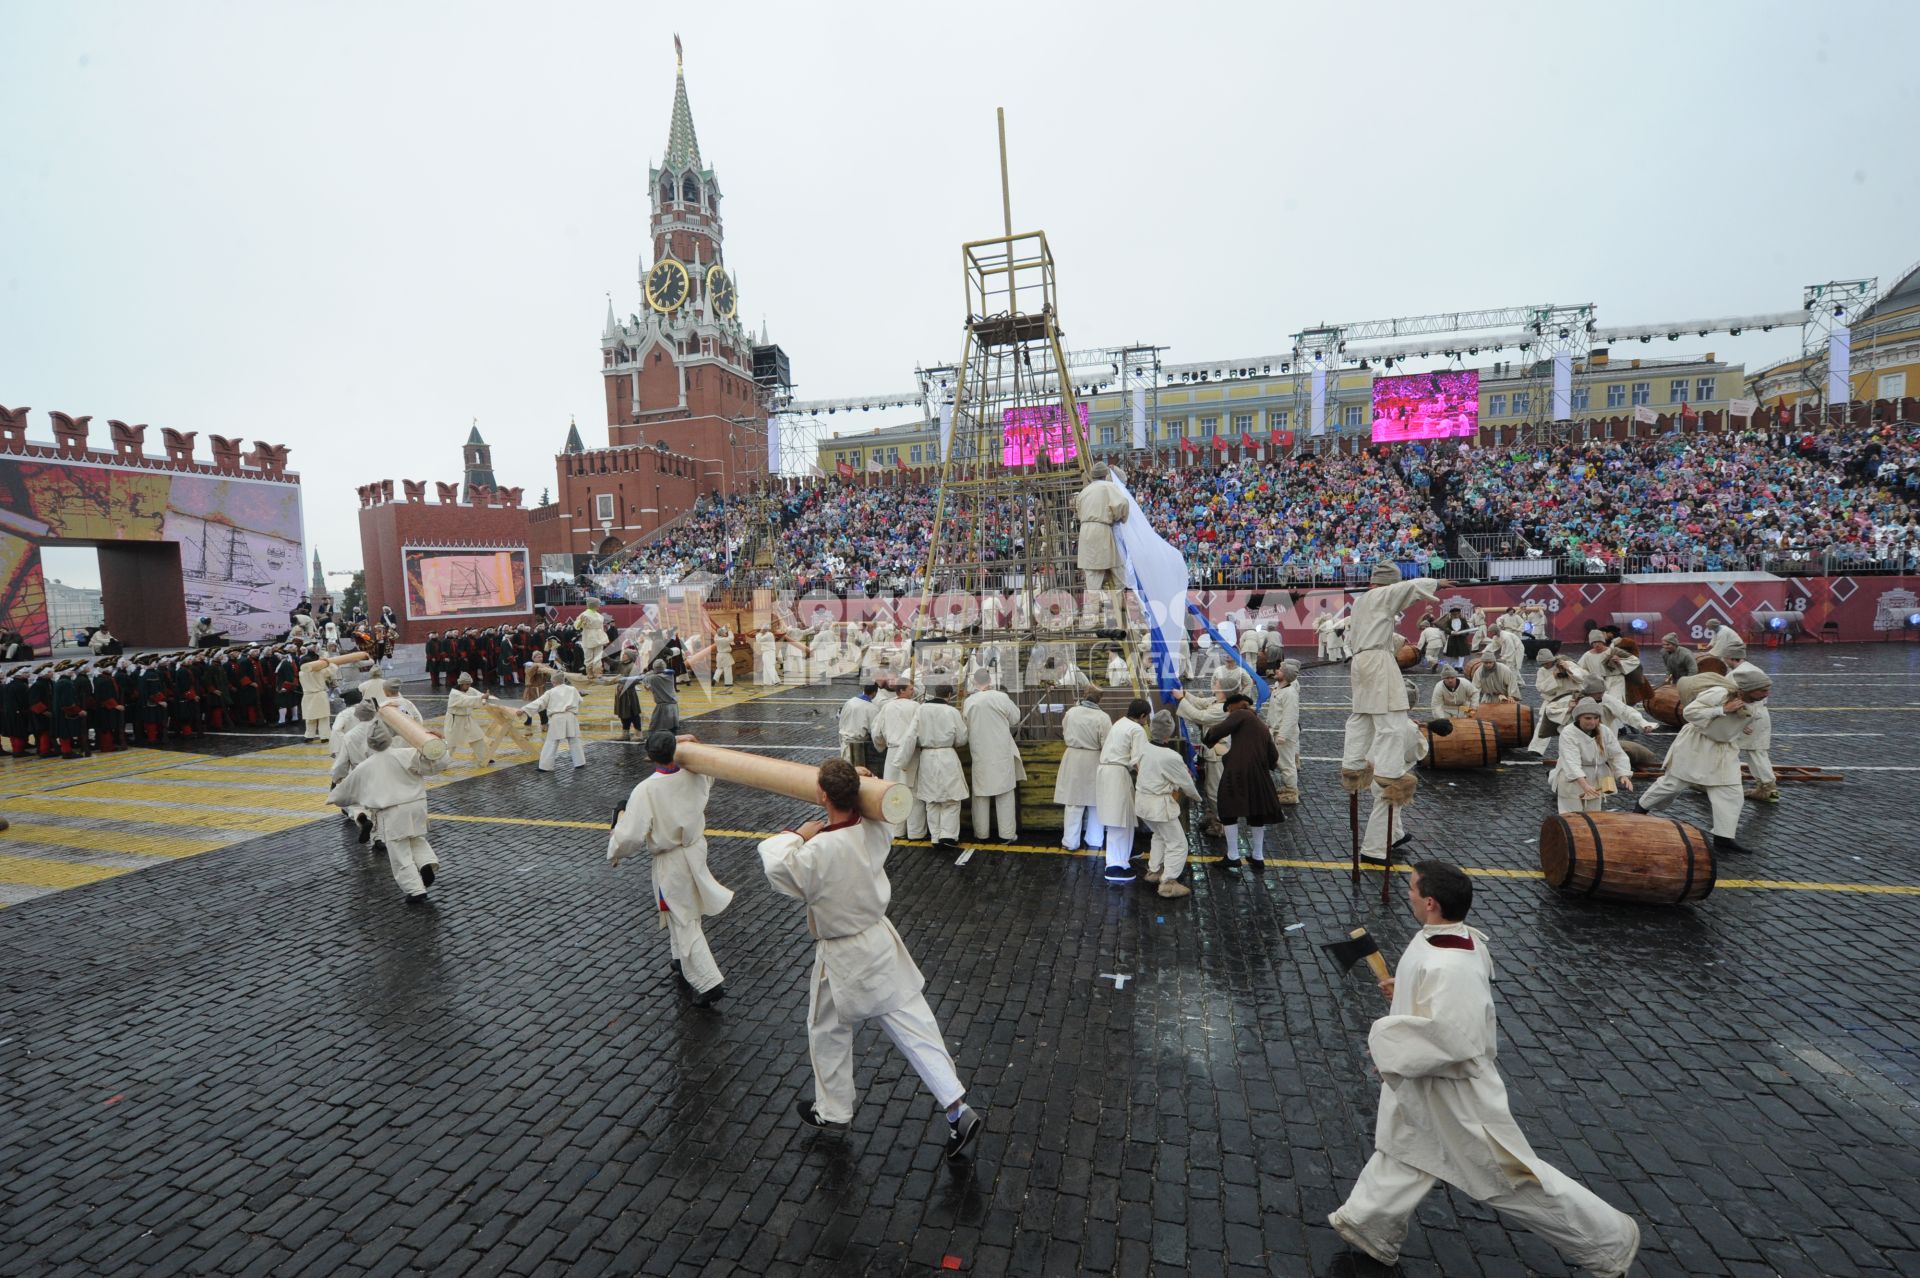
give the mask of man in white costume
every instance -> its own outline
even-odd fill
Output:
[[[1770,756],[1772,734],[1770,696],[1757,700],[1747,698],[1747,710],[1751,723],[1748,731],[1742,735],[1740,746],[1741,758],[1755,781],[1755,787],[1744,794],[1747,799],[1777,804],[1782,797]],[[1742,669],[1758,669],[1744,662],[1733,668],[1736,675]]]
[[[1178,688],[1172,690],[1175,717],[1191,725],[1189,739],[1197,744],[1203,734],[1226,718],[1225,697],[1241,688],[1234,671],[1212,681],[1210,694]],[[1218,819],[1218,795],[1223,772],[1223,758],[1209,749],[1199,748],[1198,755],[1201,767],[1201,828],[1203,833],[1217,837],[1225,832]]]
[[[843,703],[838,715],[837,730],[841,757],[858,767],[869,766],[870,731],[873,718],[877,711],[875,699],[880,690],[876,683],[867,682],[860,692]]]
[[[776,660],[776,641],[770,630],[762,629],[756,633],[754,640],[755,666],[755,684],[761,686],[770,686],[779,682]]]
[[[882,772],[884,779],[901,782],[917,793],[906,820],[893,828],[893,836],[923,839],[928,835],[928,816],[925,804],[918,796],[915,783],[916,763],[913,757],[913,731],[920,704],[915,698],[911,682],[904,676],[896,686],[895,696],[876,711],[869,732],[875,747],[885,752],[885,761]]]
[[[1283,806],[1297,806],[1299,802],[1298,767],[1300,744],[1299,711],[1299,661],[1287,659],[1274,668],[1269,679],[1270,696],[1259,712],[1273,739],[1278,759],[1275,769],[1277,798]]]
[[[1577,664],[1589,676],[1585,688],[1596,691],[1609,727],[1622,725],[1642,731],[1655,729],[1658,724],[1625,702],[1626,677],[1640,669],[1640,660],[1633,652],[1615,647],[1609,638],[1590,645]]]
[[[1434,686],[1430,701],[1430,713],[1435,718],[1468,718],[1473,707],[1478,704],[1479,698],[1475,687],[1461,678],[1459,672],[1448,668]]]
[[[377,720],[369,725],[364,736],[367,754],[330,793],[328,802],[344,807],[357,804],[370,815],[376,836],[385,846],[392,876],[410,903],[423,902],[438,873],[440,862],[427,840],[428,812],[423,777],[439,770],[440,765],[415,749],[393,746],[393,733],[386,723]]]
[[[725,996],[724,979],[703,933],[702,916],[721,914],[734,895],[710,873],[704,822],[713,779],[684,770],[674,763],[678,743],[696,738],[663,731],[648,734],[645,750],[656,769],[632,789],[614,823],[607,850],[608,863],[617,869],[627,857],[650,853],[652,885],[661,925],[669,934],[672,974],[692,989],[694,1005],[707,1008]]]
[[[1621,1278],[1631,1269],[1641,1239],[1635,1221],[1536,1156],[1513,1118],[1496,1064],[1497,1028],[1486,934],[1463,923],[1473,898],[1471,879],[1443,861],[1422,861],[1409,880],[1409,903],[1422,932],[1404,950],[1393,977],[1379,983],[1391,1002],[1389,1014],[1376,1021],[1369,1035],[1369,1050],[1382,1082],[1373,1153],[1346,1201],[1328,1219],[1345,1241],[1384,1265],[1396,1264],[1412,1215],[1436,1182],[1441,1180],[1528,1227],[1596,1278]]]
[[[1646,814],[1661,810],[1688,787],[1704,792],[1711,808],[1713,841],[1716,854],[1747,852],[1735,839],[1744,801],[1739,752],[1755,727],[1749,704],[1767,699],[1771,688],[1770,678],[1756,667],[1741,664],[1727,676],[1697,675],[1692,678],[1712,681],[1681,709],[1684,724],[1666,756],[1664,774],[1649,787],[1634,810]]]
[[[305,725],[305,741],[309,743],[329,740],[333,715],[329,698],[329,690],[336,682],[336,667],[323,660],[311,660],[302,663],[299,669],[298,680],[301,693],[301,715]]]
[[[1368,789],[1375,771],[1394,778],[1403,774],[1404,767],[1396,762],[1404,751],[1404,742],[1396,738],[1383,746],[1380,760],[1372,758],[1376,738],[1397,731],[1411,705],[1407,685],[1396,662],[1400,639],[1396,627],[1399,617],[1417,601],[1437,603],[1439,590],[1453,586],[1451,581],[1428,578],[1402,579],[1399,568],[1384,560],[1371,569],[1371,588],[1355,601],[1348,626],[1348,639],[1352,646],[1350,711],[1345,724],[1342,755],[1342,787],[1352,795]]]
[[[1012,843],[1018,836],[1018,785],[1027,775],[1013,732],[1023,718],[1020,708],[1007,693],[994,686],[994,671],[983,667],[971,675],[971,689],[960,711],[965,720],[970,754],[971,823],[974,840],[985,841],[994,833],[1001,843]]]
[[[1560,813],[1603,810],[1606,795],[1616,790],[1633,791],[1632,767],[1613,729],[1605,725],[1601,704],[1589,698],[1578,702],[1572,711],[1572,723],[1561,732],[1559,759],[1549,775]]]
[[[1525,748],[1530,752],[1544,755],[1553,737],[1568,724],[1573,706],[1581,699],[1586,688],[1586,672],[1571,659],[1562,657],[1552,659],[1539,667],[1534,684],[1542,700],[1536,719],[1535,735]],[[1554,725],[1554,735],[1548,732],[1549,724]]]
[[[884,868],[892,841],[888,824],[858,815],[860,773],[844,760],[830,758],[819,769],[819,798],[828,816],[764,840],[757,849],[772,889],[805,902],[809,931],[816,941],[808,1015],[810,1057],[815,1078],[815,1098],[798,1102],[799,1117],[812,1126],[845,1130],[856,1104],[852,1055],[853,1036],[862,1021],[874,1020],[907,1059],[944,1111],[948,1122],[947,1159],[962,1157],[980,1132],[981,1120],[964,1101],[965,1089],[923,992],[925,980],[887,914],[891,887]]]
[[[538,771],[552,772],[563,744],[568,751],[574,768],[584,767],[586,762],[578,721],[578,712],[582,703],[581,693],[563,678],[540,696],[522,705],[521,712],[531,727],[534,714],[544,711],[547,716],[547,733],[537,764]]]
[[[712,682],[716,685],[731,688],[734,684],[734,658],[735,634],[726,623],[722,622],[715,630],[713,636],[713,663]]]
[[[1414,645],[1419,653],[1417,668],[1424,670],[1436,669],[1440,664],[1445,650],[1446,640],[1433,615],[1429,613],[1423,617]]]
[[[1123,566],[1113,527],[1126,521],[1131,509],[1123,491],[1111,481],[1108,464],[1096,461],[1091,468],[1091,481],[1076,495],[1074,509],[1079,523],[1075,564],[1084,574],[1083,614],[1089,627],[1098,627],[1110,607],[1117,626],[1126,623],[1121,600]]]
[[[1098,816],[1096,780],[1101,750],[1113,724],[1101,705],[1098,693],[1087,688],[1077,703],[1066,710],[1061,721],[1065,749],[1056,777],[1053,801],[1064,808],[1062,847],[1070,853],[1083,847],[1098,849],[1104,845],[1104,829]]]
[[[376,720],[377,710],[372,700],[360,699],[335,720],[330,746],[334,760],[330,775],[331,782],[336,785],[345,780],[356,766],[367,757],[366,732]],[[358,842],[367,844],[373,836],[373,823],[365,808],[357,803],[340,804],[344,817],[358,827]],[[350,690],[349,695],[358,695]]]
[[[415,722],[424,724],[424,720],[416,705],[400,693],[397,682],[375,670],[373,675],[364,680],[361,686],[362,697],[371,698],[376,707],[392,706]]]
[[[960,763],[956,747],[969,745],[968,722],[950,702],[950,686],[943,681],[929,681],[925,700],[914,715],[910,749],[914,796],[924,805],[928,831],[935,845],[955,850],[959,848],[960,803],[969,795],[966,775]]]
[[[1387,717],[1387,725],[1378,730],[1369,757],[1372,767],[1368,788],[1372,801],[1361,842],[1360,855],[1367,860],[1385,862],[1388,852],[1388,826],[1392,825],[1392,846],[1396,849],[1412,840],[1407,816],[1418,785],[1413,769],[1429,752],[1428,740],[1406,712]],[[1429,731],[1445,736],[1453,731],[1451,719],[1437,718],[1429,726]],[[1407,697],[1412,700],[1411,684],[1408,680]]]
[[[476,711],[490,699],[488,695],[474,689],[472,674],[463,672],[448,693],[443,729],[449,755],[464,746],[469,746],[476,762],[486,762],[486,734],[476,721]]]
[[[573,620],[582,650],[586,674],[591,678],[599,678],[602,673],[603,655],[607,646],[606,617],[597,610],[602,606],[599,599],[590,597],[586,601],[583,611]]]
[[[1101,750],[1095,782],[1096,803],[1099,819],[1104,829],[1106,858],[1105,881],[1114,884],[1132,883],[1137,878],[1130,864],[1136,824],[1134,774],[1148,746],[1146,726],[1152,707],[1143,697],[1131,700],[1126,717],[1111,726]]]
[[[1188,837],[1180,818],[1181,795],[1196,803],[1200,798],[1184,758],[1173,747],[1178,737],[1173,715],[1163,708],[1152,715],[1150,741],[1142,755],[1135,783],[1134,803],[1137,816],[1153,831],[1145,880],[1156,885],[1159,897],[1171,899],[1191,895],[1191,888],[1180,881],[1187,865]]]
[[[1727,664],[1730,669],[1737,662],[1746,658],[1746,646],[1736,629],[1721,621],[1711,636],[1706,649],[1706,655],[1717,657]]]
[[[1677,633],[1670,632],[1662,637],[1661,655],[1668,683],[1676,683],[1681,679],[1698,673],[1697,658],[1693,652],[1681,645]]]

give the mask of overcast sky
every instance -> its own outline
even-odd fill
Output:
[[[0,404],[72,412],[166,427],[290,443],[304,480],[307,535],[331,569],[360,565],[354,486],[381,478],[457,479],[460,443],[477,417],[503,482],[541,493],[572,414],[589,444],[606,442],[598,346],[608,292],[622,315],[635,310],[648,207],[646,170],[666,144],[678,28],[701,151],[723,186],[727,260],[740,282],[740,311],[788,350],[803,398],[908,389],[914,364],[958,358],[962,312],[957,245],[1000,229],[993,107],[1008,108],[1015,229],[1045,228],[1056,251],[1069,345],[1157,342],[1179,361],[1278,352],[1303,324],[1544,301],[1595,301],[1606,324],[1793,308],[1805,282],[1896,273],[1920,255],[1920,166],[1914,160],[1920,6],[1912,3],[1284,4],[773,5],[495,4],[7,4],[0,8]],[[1797,350],[1797,333],[1699,343],[1754,366]]]

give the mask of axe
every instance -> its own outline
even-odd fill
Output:
[[[1340,964],[1343,973],[1349,972],[1356,963],[1364,958],[1377,980],[1384,981],[1390,978],[1390,973],[1375,941],[1363,926],[1352,930],[1348,939],[1322,943],[1322,947]]]

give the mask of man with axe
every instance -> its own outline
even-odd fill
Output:
[[[1369,1051],[1383,1083],[1375,1133],[1375,1150],[1346,1201],[1328,1221],[1349,1244],[1386,1266],[1396,1264],[1412,1215],[1436,1181],[1444,1181],[1526,1226],[1597,1278],[1620,1278],[1630,1271],[1641,1239],[1635,1221],[1537,1156],[1514,1121],[1496,1064],[1497,1032],[1486,934],[1464,923],[1472,902],[1472,882],[1460,868],[1436,860],[1415,864],[1407,899],[1421,931],[1405,950],[1392,977],[1366,932],[1326,947],[1347,967],[1367,957],[1391,1006],[1369,1031]]]

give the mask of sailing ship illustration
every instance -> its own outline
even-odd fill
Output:
[[[243,532],[235,526],[198,519],[199,535],[197,539],[190,531],[183,533],[182,540],[189,549],[183,557],[182,574],[187,580],[226,583],[250,589],[273,584],[255,563],[250,542]]]

